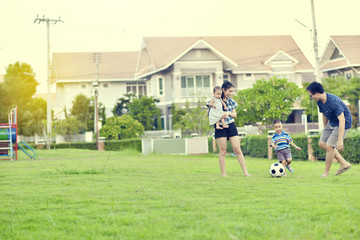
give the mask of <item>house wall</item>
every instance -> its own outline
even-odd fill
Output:
[[[62,110],[65,106],[69,113],[72,107],[73,103],[72,103],[77,95],[82,94],[90,98],[94,96],[94,89],[91,82],[84,82],[80,83],[57,83],[56,88],[56,100],[54,105],[54,109]],[[126,93],[126,82],[100,82],[98,90],[98,100],[105,106],[106,110],[106,116],[109,117],[113,116],[112,110],[116,103],[116,101]],[[104,83],[108,84],[108,88],[104,88]]]

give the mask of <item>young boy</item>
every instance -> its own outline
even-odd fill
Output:
[[[271,142],[271,146],[274,147],[280,164],[281,162],[291,173],[294,171],[292,167],[290,165],[292,161],[292,158],[289,144],[290,144],[298,150],[301,150],[301,148],[294,144],[292,139],[290,135],[285,132],[282,131],[282,124],[280,120],[275,120],[273,123],[273,128],[275,131],[275,133],[272,138]],[[283,175],[286,176],[286,170]]]

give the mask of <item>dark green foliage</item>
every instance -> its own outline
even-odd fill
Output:
[[[292,110],[294,102],[298,101],[301,96],[303,91],[294,83],[290,82],[286,79],[278,79],[274,77],[268,80],[266,79],[257,80],[252,88],[241,90],[234,96],[234,100],[240,105],[236,110],[238,118],[236,118],[236,122],[239,127],[245,124],[256,124],[260,122],[267,127],[269,127],[274,119],[279,119],[285,121]]]
[[[349,137],[344,140],[344,151],[342,152],[342,156],[348,161],[352,163],[359,163],[360,161],[360,150],[359,152],[360,146],[360,135],[356,135],[358,136]]]
[[[294,143],[301,148],[301,151],[296,150],[295,148],[290,145],[291,152],[292,156],[293,159],[306,160],[308,160],[308,139],[306,135],[304,134],[302,135],[293,135],[292,138]]]
[[[144,126],[145,130],[162,129],[160,115],[161,117],[161,111],[156,105],[156,101],[157,100],[152,97],[141,96],[140,98],[136,98],[131,101],[133,102],[128,103],[129,113],[130,116],[134,119],[138,121]]]
[[[316,159],[321,160],[325,160],[325,158],[326,154],[324,150],[319,147],[319,142],[320,136],[315,136],[317,137],[312,137],[312,141],[311,145],[313,149],[313,155]]]
[[[244,155],[247,156],[262,158],[267,158],[268,156],[268,139],[266,135],[262,135],[258,136],[248,136],[245,138],[241,139],[241,148]]]

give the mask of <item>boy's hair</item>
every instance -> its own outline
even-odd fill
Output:
[[[324,89],[322,85],[320,83],[313,81],[315,82],[313,82],[305,89],[311,92],[313,94],[320,93],[320,94],[324,93]]]
[[[213,94],[214,93],[219,90],[221,91],[221,90],[220,86],[215,86],[213,90]]]
[[[275,124],[282,123],[280,120],[274,120],[273,123],[273,127]]]

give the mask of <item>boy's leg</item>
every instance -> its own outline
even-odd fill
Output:
[[[281,162],[284,167],[284,176],[288,175],[286,173],[286,160],[282,160]]]
[[[292,166],[289,165],[292,163],[292,158],[288,158],[286,161],[286,167],[291,173],[295,171],[293,169]]]

